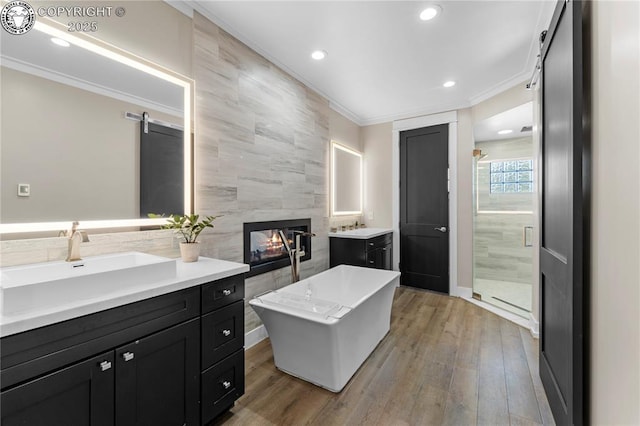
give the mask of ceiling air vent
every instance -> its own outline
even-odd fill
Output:
[[[532,130],[532,126],[523,126],[521,129],[521,133],[524,132],[531,132]]]

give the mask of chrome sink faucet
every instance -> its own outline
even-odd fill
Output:
[[[80,242],[90,242],[86,231],[76,230],[80,222],[73,221],[71,230],[64,234],[68,235],[68,254],[66,260],[68,262],[70,262],[82,260],[80,254]]]
[[[312,237],[316,235],[314,233],[299,231],[292,231],[295,235],[295,248],[291,248],[288,242],[288,240],[285,234],[281,229],[278,232],[283,243],[288,253],[291,262],[292,284],[300,280],[300,259],[305,256],[306,252],[302,249],[300,241],[300,236],[308,236]]]

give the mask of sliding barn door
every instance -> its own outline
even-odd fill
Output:
[[[584,423],[585,373],[585,317],[588,307],[584,302],[587,290],[585,268],[588,239],[587,223],[588,199],[588,165],[587,161],[588,133],[584,127],[588,101],[584,75],[583,36],[587,5],[577,1],[560,1],[557,6],[542,51],[542,74],[541,219],[540,279],[541,316],[540,374],[555,420],[559,425]]]

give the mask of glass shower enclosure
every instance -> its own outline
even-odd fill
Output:
[[[532,137],[530,128],[511,125],[516,131],[498,136],[499,128],[509,126],[507,118],[495,116],[489,119],[474,128],[475,146],[474,154],[473,217],[473,297],[525,318],[529,319],[532,307],[532,286],[534,281],[533,264],[533,246],[534,206],[536,194]],[[518,107],[526,113],[527,107]],[[491,119],[501,124],[491,124]],[[482,124],[493,129],[481,128]]]

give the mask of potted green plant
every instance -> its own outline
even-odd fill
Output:
[[[207,228],[214,228],[212,221],[221,216],[205,216],[202,220],[198,214],[183,215],[172,215],[167,219],[168,223],[162,229],[172,229],[181,238],[180,247],[181,257],[184,262],[197,262],[199,255],[199,242],[196,240],[202,231]]]

